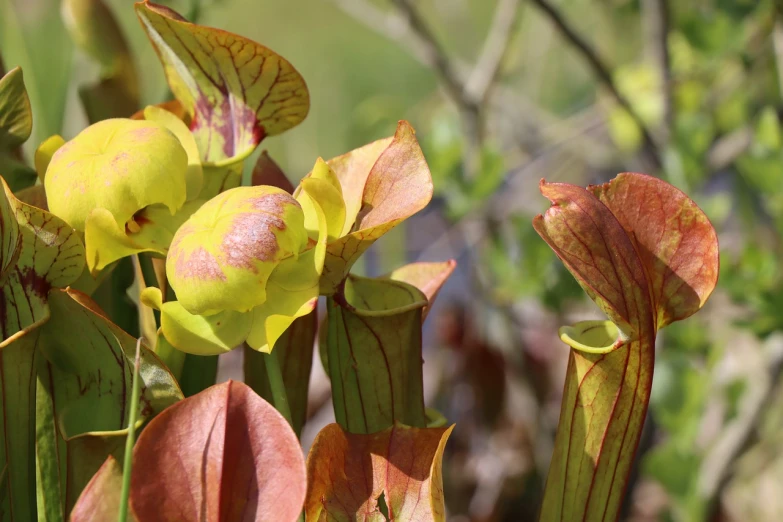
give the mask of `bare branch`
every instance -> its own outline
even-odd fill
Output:
[[[647,51],[651,60],[656,66],[659,71],[664,109],[664,124],[661,139],[664,143],[669,139],[674,121],[673,102],[673,81],[671,71],[671,63],[668,45],[670,8],[668,0],[643,0],[642,5],[643,14],[642,19],[646,33]]]
[[[417,35],[421,49],[424,54],[426,62],[433,68],[438,75],[443,86],[453,100],[463,109],[478,110],[477,104],[465,96],[464,81],[460,73],[449,58],[446,52],[438,42],[431,30],[421,16],[419,12],[415,9],[410,0],[392,0],[400,14],[406,21],[412,32]]]
[[[621,107],[627,111],[641,131],[645,147],[650,160],[655,168],[661,168],[661,163],[658,148],[649,130],[638,114],[633,108],[629,101],[619,90],[612,79],[609,68],[592,47],[565,19],[555,7],[547,0],[531,0],[551,21],[562,35],[579,53],[590,67],[594,74],[609,91]]]
[[[484,103],[492,87],[498,76],[501,67],[508,53],[513,34],[519,19],[518,14],[521,0],[499,0],[481,55],[464,88],[468,96],[478,103]]]
[[[380,9],[366,0],[332,0],[333,3],[345,13],[361,24],[398,44],[424,66],[430,67],[432,64],[428,61],[429,57],[427,52],[416,38],[411,38],[411,31],[408,23],[398,12],[391,12]]]

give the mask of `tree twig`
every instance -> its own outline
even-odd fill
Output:
[[[510,44],[515,30],[520,18],[518,14],[521,0],[499,0],[482,52],[465,85],[464,89],[467,95],[478,103],[484,104],[492,86],[495,82],[511,47]]]
[[[549,19],[563,36],[582,57],[589,66],[593,73],[608,90],[622,108],[629,114],[641,131],[644,144],[649,160],[655,168],[661,168],[661,161],[658,148],[648,128],[639,115],[634,109],[629,100],[621,93],[611,77],[610,69],[589,43],[568,23],[560,12],[547,0],[531,0]]]
[[[650,59],[656,66],[659,72],[659,78],[661,82],[661,92],[664,109],[664,123],[660,138],[663,143],[667,142],[671,134],[674,122],[673,89],[673,81],[671,71],[671,63],[668,45],[670,9],[668,0],[643,0],[642,5],[642,19],[646,33],[647,50]]]
[[[427,24],[413,5],[410,0],[392,0],[399,13],[407,23],[409,28],[417,37],[421,50],[426,61],[436,72],[444,88],[454,102],[464,109],[478,110],[475,103],[466,96],[464,81],[459,72],[442,47]]]
[[[365,0],[332,0],[338,7],[358,21],[400,44],[423,64],[433,70],[446,94],[459,111],[465,142],[463,157],[464,172],[468,178],[474,178],[480,169],[480,154],[484,138],[484,113],[492,86],[496,83],[501,66],[508,52],[513,33],[519,19],[519,5],[522,0],[499,0],[481,55],[475,66],[471,68],[458,59],[450,57],[438,41],[430,27],[410,0],[392,0],[395,10],[387,13]]]

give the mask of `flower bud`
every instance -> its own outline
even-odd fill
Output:
[[[222,193],[208,201],[181,226],[173,238],[167,258],[167,275],[181,305],[190,313],[206,315],[228,310],[246,312],[266,302],[266,283],[272,273],[282,260],[297,256],[308,247],[308,238],[304,223],[304,213],[299,203],[285,191],[269,186],[235,188]]]
[[[188,156],[176,136],[165,127],[153,121],[139,121],[127,119],[109,119],[90,126],[55,152],[47,168],[44,183],[51,211],[62,218],[78,231],[84,232],[86,218],[95,208],[104,208],[112,214],[118,224],[133,227],[133,215],[151,204],[163,204],[173,215],[186,201],[186,174],[188,166]]]

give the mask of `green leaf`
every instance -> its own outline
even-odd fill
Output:
[[[137,341],[108,320],[88,297],[75,291],[63,292],[53,292],[50,299],[52,314],[50,321],[40,329],[38,348],[42,355],[38,371],[36,459],[39,467],[39,505],[45,507],[44,512],[53,514],[45,520],[61,520],[58,514],[69,513],[82,490],[110,454],[120,458],[125,440],[131,408],[133,363]],[[139,425],[183,398],[174,378],[163,364],[149,349],[141,346],[140,373],[142,388]]]
[[[3,334],[0,349],[19,336],[45,321],[50,316],[47,304],[48,293],[51,288],[64,287],[74,282],[81,274],[84,264],[84,248],[77,234],[62,220],[50,213],[17,200],[3,180],[2,184],[3,192],[0,196],[0,218],[3,226],[2,261],[2,287],[0,291],[0,328]]]
[[[145,0],[136,4],[136,12],[163,65],[169,85],[174,95],[182,104],[192,121],[191,128],[205,163],[222,165],[241,161],[251,154],[264,137],[279,134],[299,124],[309,111],[309,94],[303,78],[289,62],[269,49],[243,37],[221,30],[190,23],[172,10]]]
[[[16,67],[0,79],[0,150],[7,153],[23,144],[29,137],[32,131],[32,112],[29,98],[25,87],[21,68]]]
[[[426,318],[442,286],[456,268],[457,264],[455,260],[450,260],[445,262],[419,262],[409,264],[394,270],[389,274],[383,277],[396,281],[404,282],[417,288],[426,296],[428,302],[427,306],[423,309],[422,321]]]
[[[3,428],[0,434],[0,461],[9,472],[3,489],[5,493],[0,515],[4,521],[8,517],[14,520],[34,520],[36,511],[34,461],[35,380],[40,328],[50,317],[49,295],[51,289],[66,286],[77,279],[84,265],[84,249],[76,233],[64,222],[52,214],[16,200],[3,179],[0,197],[0,223],[3,233],[0,249],[0,329],[3,335],[0,344],[0,400]]]
[[[20,147],[29,137],[32,131],[33,118],[29,99],[25,86],[21,69],[17,66],[0,79],[0,173],[14,192],[29,186],[35,182],[34,171],[21,161]]]
[[[0,412],[2,424],[0,434],[0,464],[5,470],[5,477],[0,496],[0,521],[35,520],[36,500],[34,456],[35,446],[35,371],[37,354],[36,345],[38,334],[34,331],[4,346],[0,351]]]
[[[215,384],[218,370],[218,355],[209,356],[197,355],[186,353],[182,365],[181,375],[182,375],[180,383],[185,397],[191,397],[205,390]]]
[[[413,286],[400,282],[349,276],[342,292],[328,299],[326,333],[325,337],[329,371],[331,377],[334,409],[337,422],[350,433],[372,433],[386,429],[398,421],[414,427],[426,427],[427,421],[424,406],[421,354],[421,333],[422,311],[427,304],[426,296]]]

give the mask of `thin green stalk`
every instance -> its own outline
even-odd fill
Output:
[[[147,287],[158,287],[159,283],[153,266],[151,257],[148,255],[143,253],[136,255],[145,285]],[[160,326],[160,312],[157,310],[153,310],[156,326]]]
[[[279,360],[276,353],[273,350],[272,353],[265,354],[265,366],[270,387],[272,393],[274,406],[285,418],[293,427],[292,419],[285,386]]]
[[[143,277],[144,282],[146,287],[159,287],[159,283],[153,266],[151,257],[148,255],[143,253],[137,255],[138,260]]]
[[[120,509],[118,517],[118,522],[127,522],[128,516],[129,496],[130,492],[133,449],[135,442],[135,435],[138,412],[140,385],[140,380],[139,376],[140,366],[141,338],[137,340],[136,347],[130,409],[123,466],[123,478],[120,501]]]

